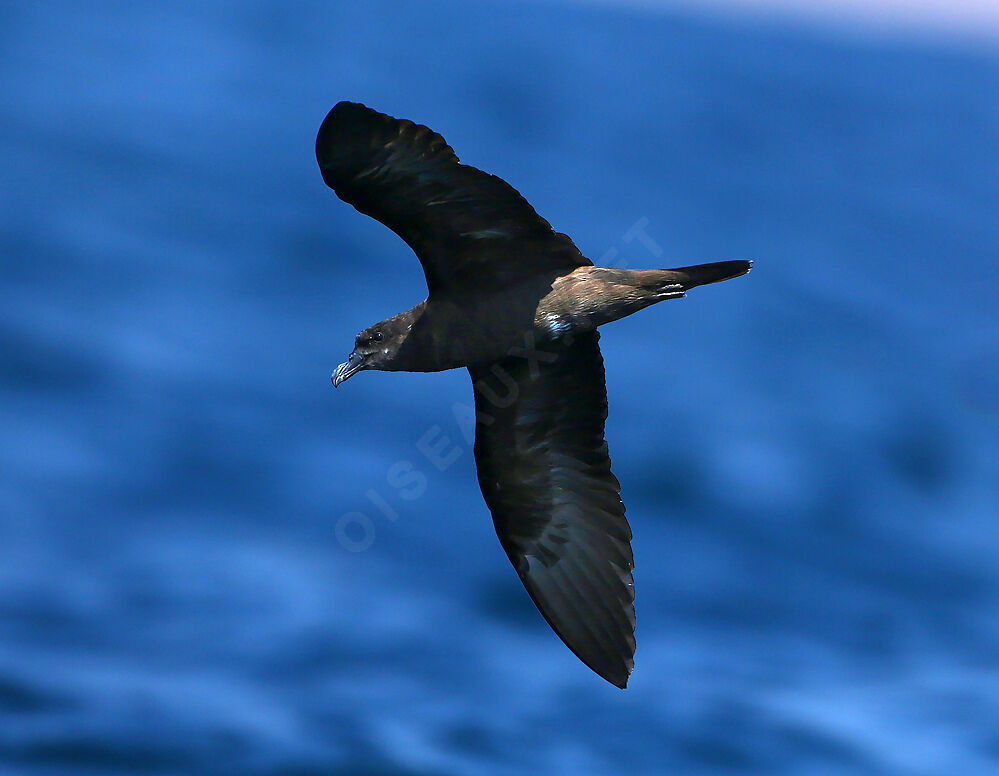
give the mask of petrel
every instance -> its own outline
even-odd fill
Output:
[[[351,356],[331,376],[335,387],[362,370],[432,372],[465,367],[471,376],[475,409],[475,458],[479,484],[501,544],[538,609],[562,641],[585,664],[616,687],[625,688],[633,666],[635,643],[632,537],[604,438],[607,398],[597,327],[664,300],[681,298],[689,288],[741,276],[750,270],[750,261],[727,261],[662,271],[595,267],[564,234],[557,233],[514,188],[498,177],[461,163],[442,137],[425,126],[385,115],[356,103],[340,102],[329,112],[319,130],[315,148],[322,177],[340,199],[391,229],[411,247],[422,265],[429,290],[428,299],[357,334]]]

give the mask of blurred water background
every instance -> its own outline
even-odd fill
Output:
[[[999,57],[981,41],[894,36],[685,11],[503,2],[259,2],[243,3],[6,3],[0,13],[0,692],[0,773],[5,774],[640,774],[999,774],[999,161]],[[439,129],[464,161],[505,177],[595,262],[646,268],[753,257],[753,274],[649,310],[603,329],[611,412],[607,437],[635,535],[639,651],[630,689],[622,693],[594,676],[561,645],[536,612],[496,542],[459,417],[471,399],[467,374],[362,374],[334,393],[328,378],[360,329],[424,298],[421,267],[394,234],[340,202],[322,183],[312,154],[316,128],[337,100],[350,98]],[[386,476],[402,460],[426,476],[425,492],[407,501]],[[419,449],[427,434],[459,452],[442,472]]]

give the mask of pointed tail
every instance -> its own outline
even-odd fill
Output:
[[[663,270],[656,274],[667,283],[681,285],[684,291],[697,286],[719,282],[740,276],[749,272],[752,266],[752,261],[736,260],[711,263],[675,269]]]

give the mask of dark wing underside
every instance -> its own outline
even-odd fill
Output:
[[[520,194],[500,178],[461,163],[441,136],[424,126],[378,113],[360,104],[341,102],[330,111],[320,128],[315,148],[323,179],[341,199],[392,229],[413,249],[422,263],[431,294],[481,283],[503,285],[547,270],[566,271],[589,264],[566,235],[555,233]]]
[[[501,542],[538,609],[567,646],[588,666],[616,686],[625,687],[632,668],[635,649],[631,538],[616,478],[612,475],[604,431],[607,406],[603,364],[596,331],[575,338],[572,344],[543,345],[535,361],[513,357],[482,367],[470,368],[475,395],[476,425],[475,454],[480,485]]]

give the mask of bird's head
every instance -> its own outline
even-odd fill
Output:
[[[335,387],[360,371],[370,369],[391,371],[404,368],[401,364],[400,352],[412,329],[414,318],[407,312],[373,325],[362,331],[356,336],[354,348],[347,361],[338,366],[332,376],[332,382]]]

